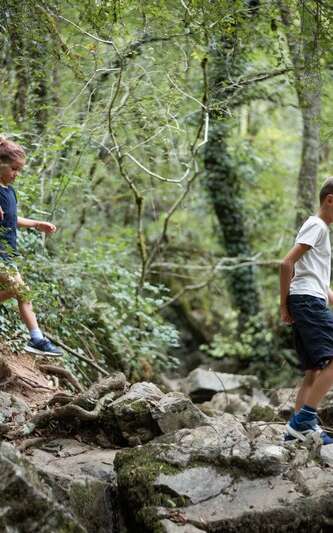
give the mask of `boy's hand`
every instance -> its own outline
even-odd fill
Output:
[[[4,218],[4,212],[2,208],[0,206],[0,223]]]
[[[280,313],[281,319],[284,323],[289,325],[293,323],[294,321],[291,316],[288,310],[287,305],[281,305],[280,308]]]
[[[51,223],[47,222],[37,222],[35,226],[35,227],[37,230],[45,233],[48,234],[56,232],[57,229],[55,225]]]

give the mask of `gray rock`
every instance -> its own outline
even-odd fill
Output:
[[[272,528],[272,517],[279,515],[280,519],[288,517],[288,507],[304,495],[297,492],[294,483],[274,477],[256,480],[243,479],[228,487],[219,495],[206,501],[206,502],[175,509],[190,523],[194,525],[202,525],[206,531],[222,531],[226,533],[233,531],[237,528],[241,531],[278,531]],[[163,519],[168,516],[168,510],[164,508],[158,508],[158,514]]]
[[[183,392],[185,378],[170,378],[166,376],[166,375],[162,373],[160,377],[161,382],[164,386],[169,392]]]
[[[167,533],[202,533],[203,529],[199,529],[194,526],[190,524],[188,524],[182,525],[181,523],[177,523],[173,522],[170,520],[165,519],[160,522],[164,532]]]
[[[200,409],[193,404],[190,399],[183,394],[178,392],[172,392],[174,393],[169,393],[162,397],[157,406],[152,411],[152,415],[163,433],[167,433],[184,428],[192,428],[203,425],[207,422],[208,417],[201,412]]]
[[[307,495],[316,494],[317,496],[333,489],[333,485],[332,472],[330,469],[323,469],[316,465],[310,466],[306,465],[306,467],[302,468],[298,468],[295,472],[294,480],[301,489],[303,493]]]
[[[217,392],[232,392],[241,390],[244,392],[251,392],[253,388],[259,386],[258,380],[255,376],[221,373],[204,369],[199,367],[192,371],[188,376],[185,384],[186,388],[186,392],[190,395],[192,399],[198,402],[208,400]]]
[[[142,444],[149,441],[161,433],[159,426],[152,416],[152,412],[157,406],[164,394],[153,383],[141,382],[131,386],[130,390],[119,398],[115,400],[111,397],[110,401],[105,401],[102,409],[100,419],[101,425],[107,434],[113,435],[116,433],[131,446]]]
[[[237,463],[245,462],[250,457],[251,451],[250,443],[242,424],[229,414],[225,414],[221,417],[209,419],[209,425],[202,426],[197,428],[180,430],[173,434],[169,434],[162,437],[158,437],[154,442],[169,445],[158,447],[158,457],[168,463],[184,467],[193,461],[200,460],[216,464]]]
[[[271,402],[267,395],[261,390],[256,388],[254,388],[252,392],[251,404],[251,408],[254,405],[259,405],[263,407],[269,405],[270,405]]]
[[[268,443],[280,445],[283,441],[283,435],[285,431],[285,424],[271,423],[264,422],[260,421],[250,422],[245,425],[247,433],[251,441],[255,443]]]
[[[316,442],[295,443],[291,448],[268,441],[278,432],[281,440],[281,425],[264,425],[270,429],[259,440],[253,439],[253,434],[263,424],[257,423],[252,424],[252,436],[234,416],[225,413],[222,417],[211,418],[209,424],[201,427],[183,429],[156,438],[149,444],[123,453],[118,464],[118,479],[124,504],[130,501],[135,511],[132,517],[134,521],[138,518],[138,530],[185,531],[185,527],[228,533],[238,531],[270,533],[274,531],[312,531],[319,533],[332,521],[332,510],[333,482],[328,470],[318,466],[311,459],[318,450]],[[147,508],[152,511],[146,515]]]
[[[44,479],[52,488],[58,499],[71,508],[88,533],[108,533],[118,526],[121,519],[118,515],[117,490],[117,483],[113,463],[117,450],[96,449],[71,439],[58,439],[48,442],[42,449],[33,449],[30,459]]]
[[[233,483],[233,479],[230,475],[226,475],[215,467],[211,466],[199,467],[187,469],[180,473],[172,476],[170,475],[160,474],[153,485],[161,489],[167,489],[177,496],[184,497],[194,504],[204,501],[219,494]]]
[[[1,471],[0,488],[0,531],[33,533],[37,531],[41,533],[53,533],[57,531],[72,533],[78,533],[87,531],[64,506],[56,502],[51,488],[43,483],[35,470],[13,447],[4,442],[0,446],[0,467]]]
[[[257,464],[258,472],[265,475],[278,474],[288,465],[288,461],[290,457],[289,450],[285,447],[272,444],[261,443],[256,445],[255,451],[251,459]]]
[[[320,451],[320,457],[322,462],[327,465],[332,466],[333,466],[333,444],[327,444],[329,445],[321,446]]]
[[[0,423],[14,422],[17,424],[23,424],[27,418],[31,415],[31,410],[29,406],[21,399],[15,397],[14,395],[0,391]]]
[[[47,474],[63,481],[63,486],[67,488],[74,479],[83,479],[90,477],[113,484],[116,482],[113,463],[117,450],[108,450],[92,448],[86,445],[80,445],[79,443],[74,447],[70,440],[67,446],[66,439],[61,439],[48,443],[45,448],[32,450],[32,455],[28,458],[40,472]],[[58,444],[59,440],[61,443],[61,449],[54,448],[54,453],[51,452],[53,442]]]
[[[282,389],[277,389],[272,392],[271,397],[271,401],[274,406],[277,407],[278,414],[285,419],[289,419],[294,410],[297,392],[295,389],[289,388],[280,388]]]
[[[221,392],[214,395],[211,400],[203,403],[199,406],[202,411],[210,416],[218,416],[224,413],[228,413],[241,416],[249,413],[251,409],[251,397],[246,395],[241,396],[240,394],[233,393],[229,393]]]

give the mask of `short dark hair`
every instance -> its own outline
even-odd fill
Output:
[[[322,204],[327,196],[327,195],[332,194],[333,194],[333,177],[330,177],[326,179],[326,180],[320,191],[319,197],[320,201],[320,205],[322,205]]]

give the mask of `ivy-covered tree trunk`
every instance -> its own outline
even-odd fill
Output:
[[[299,5],[299,12],[292,13],[287,2],[280,0],[280,6],[281,18],[284,25],[291,59],[294,67],[295,88],[297,93],[299,106],[302,115],[303,127],[301,163],[299,171],[297,192],[296,223],[297,228],[303,223],[305,218],[314,212],[316,200],[317,181],[320,147],[321,84],[320,63],[320,7],[319,2],[310,1]],[[299,17],[300,25],[300,31],[295,24],[295,17]]]
[[[237,171],[228,152],[227,142],[229,127],[227,122],[212,117],[209,138],[206,148],[205,156],[206,182],[215,213],[219,222],[220,230],[220,238],[229,257],[248,258],[251,254],[251,248],[246,229],[246,221],[244,215],[244,203],[240,181]],[[233,304],[239,312],[239,322],[241,329],[249,318],[259,312],[259,298],[253,266],[246,266],[231,271],[228,275],[228,283]]]
[[[1,6],[0,13],[2,19],[7,21],[6,28],[8,32],[9,40],[7,54],[7,61],[15,75],[15,86],[11,105],[13,117],[18,126],[26,118],[28,101],[29,77],[26,49],[23,34],[21,30],[20,19],[20,9],[17,2],[9,3],[5,17],[3,11],[3,6]]]
[[[210,130],[205,152],[206,185],[220,226],[220,239],[229,257],[243,259],[251,256],[251,250],[244,211],[244,200],[239,171],[228,150],[228,139],[232,124],[227,106],[232,106],[232,97],[237,85],[233,85],[233,80],[238,79],[244,68],[244,58],[242,52],[238,47],[236,31],[232,37],[223,36],[218,44],[213,43],[209,73],[210,99]],[[254,268],[252,265],[231,270],[228,276],[228,283],[232,302],[239,314],[239,326],[241,331],[249,318],[257,314],[260,308],[259,297]]]

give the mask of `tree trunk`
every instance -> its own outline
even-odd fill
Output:
[[[298,228],[315,209],[318,170],[320,147],[320,127],[321,93],[320,54],[319,36],[320,30],[320,3],[310,1],[299,7],[300,31],[296,30],[292,22],[296,15],[291,13],[288,4],[283,0],[279,0],[281,17],[284,25],[291,59],[294,67],[295,87],[302,116],[303,126],[301,162],[298,179],[296,217],[296,227]]]
[[[237,32],[233,38],[223,36],[218,46],[211,51],[211,65],[209,73],[210,95],[210,128],[208,141],[206,145],[204,162],[206,171],[206,184],[220,227],[220,241],[224,246],[228,256],[242,258],[251,256],[251,246],[249,240],[244,212],[244,200],[239,171],[228,151],[228,137],[232,124],[229,116],[223,109],[226,99],[232,97],[235,89],[231,82],[239,77],[244,67],[244,57],[242,51],[238,49]],[[231,271],[228,276],[228,283],[231,299],[234,306],[239,313],[239,326],[241,331],[250,317],[257,314],[260,308],[260,304],[254,267],[248,266]]]
[[[210,132],[205,154],[206,182],[215,213],[219,222],[221,232],[220,238],[228,256],[242,258],[251,256],[251,248],[246,229],[246,222],[243,211],[244,202],[239,177],[227,149],[227,141],[229,125],[223,121],[212,118]],[[257,314],[260,307],[254,267],[248,266],[243,268],[235,269],[228,274],[228,282],[232,303],[239,312],[239,323],[241,330],[250,317]]]

